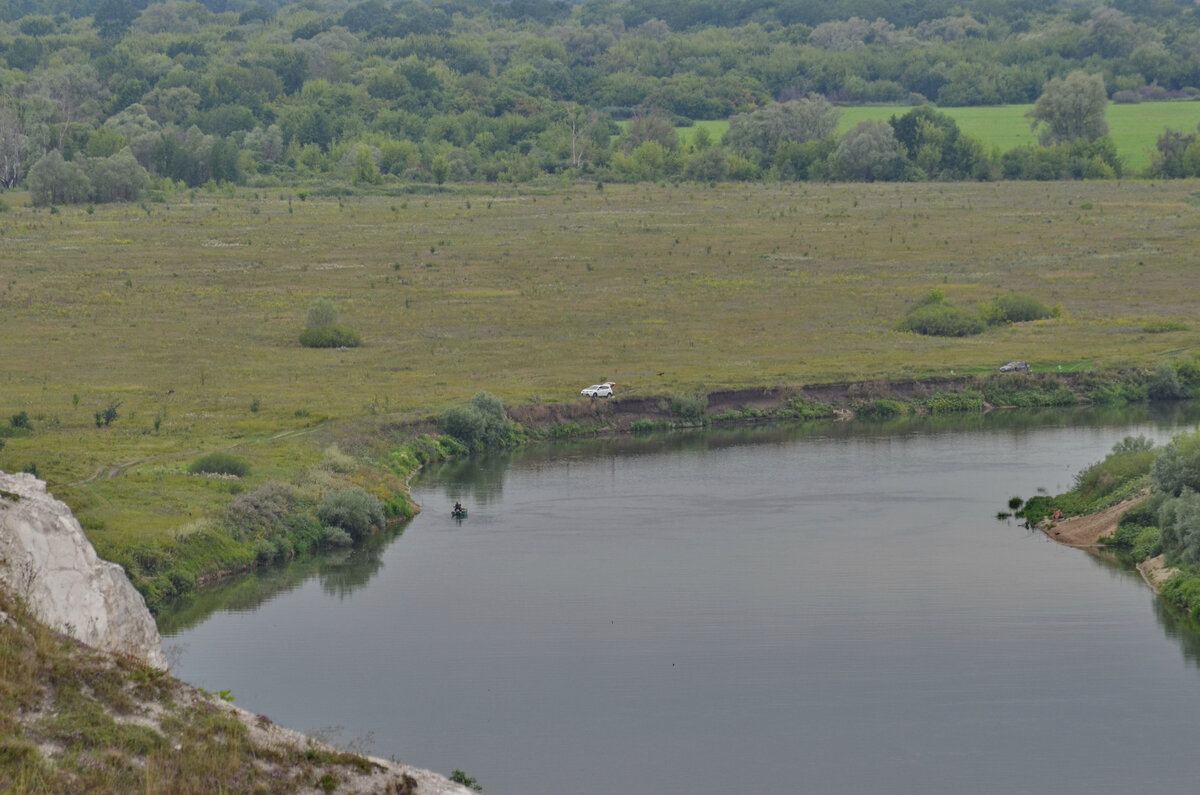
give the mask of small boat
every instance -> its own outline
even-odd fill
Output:
[[[467,511],[465,508],[458,510],[452,510],[452,517],[457,518],[465,518],[467,515]]]

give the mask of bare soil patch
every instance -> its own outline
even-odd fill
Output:
[[[1146,499],[1144,495],[1134,499],[1124,501],[1093,515],[1071,517],[1058,522],[1046,520],[1040,526],[1047,536],[1058,542],[1068,546],[1083,548],[1100,546],[1098,539],[1115,534],[1120,517],[1128,510],[1138,505]]]

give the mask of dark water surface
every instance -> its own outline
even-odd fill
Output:
[[[459,767],[478,779],[487,795],[654,793],[1164,793],[1196,791],[1200,690],[1196,630],[1162,606],[1134,574],[995,517],[1011,496],[1069,489],[1076,472],[1130,433],[1164,440],[1195,418],[1015,414],[960,423],[718,432],[650,441],[626,439],[558,446],[448,466],[424,478],[414,493],[426,510],[398,536],[341,558],[302,563],[206,596],[206,602],[163,620],[179,677],[211,690],[231,690],[244,708],[370,753],[445,772]],[[462,523],[448,516],[456,498],[471,510]]]

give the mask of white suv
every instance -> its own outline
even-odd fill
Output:
[[[594,398],[600,397],[605,398],[613,397],[614,393],[613,387],[615,386],[615,382],[606,382],[601,384],[593,385],[581,390],[581,395]]]

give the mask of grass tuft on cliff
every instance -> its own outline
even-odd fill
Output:
[[[0,780],[4,792],[19,795],[59,792],[119,793],[132,792],[176,793],[221,792],[289,793],[314,790],[322,779],[350,783],[387,776],[382,767],[369,759],[312,742],[273,725],[267,716],[252,717],[162,672],[126,658],[101,653],[51,630],[34,619],[22,599],[0,590]],[[404,783],[405,773],[391,770],[392,782]]]

